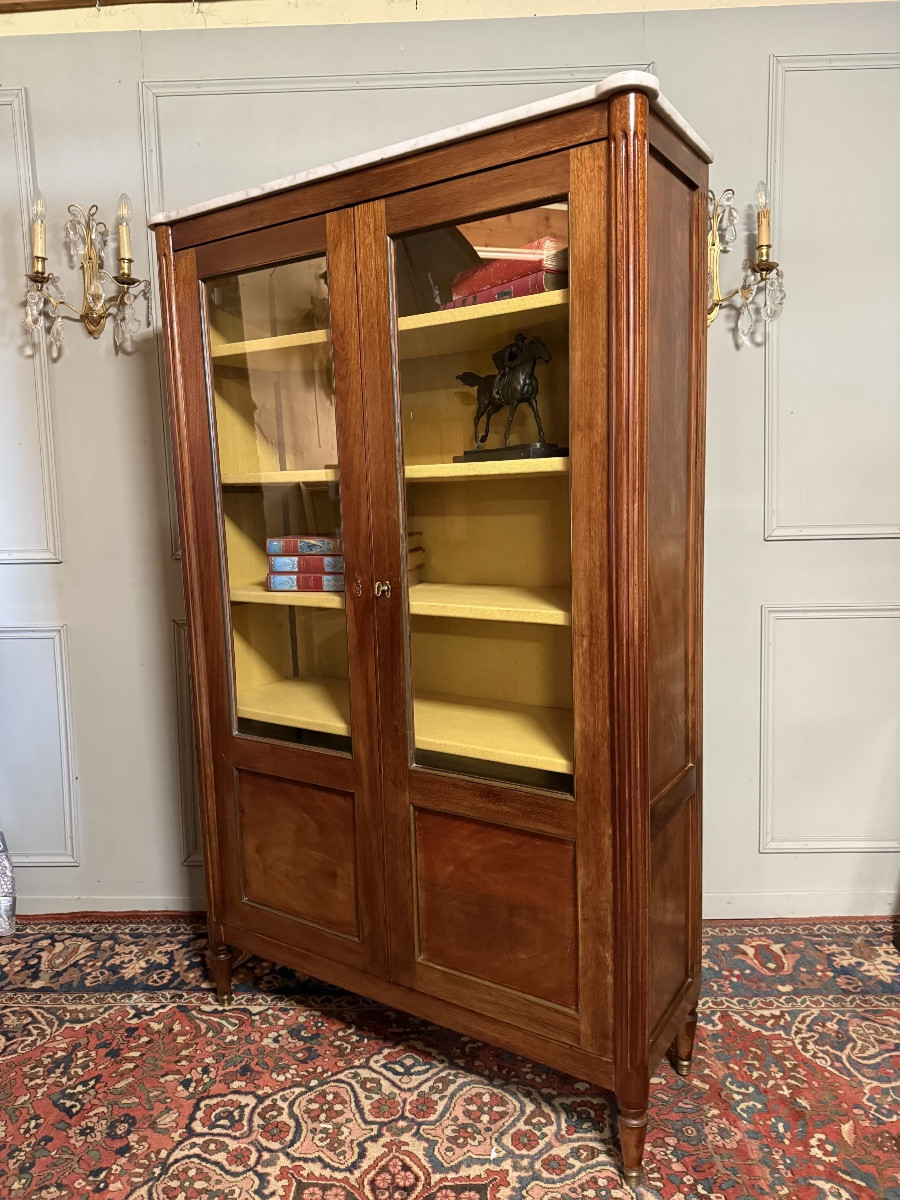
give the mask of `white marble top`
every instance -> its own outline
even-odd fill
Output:
[[[660,92],[658,78],[653,74],[637,71],[624,71],[608,77],[601,82],[414,138],[325,165],[316,167],[249,189],[169,212],[154,214],[149,223],[151,228],[227,207],[233,204],[286,190],[334,175],[341,174],[418,151],[453,142],[487,131],[499,129],[540,116],[585,105],[620,91],[641,91],[649,97],[651,108],[708,162],[713,162],[710,149]]]

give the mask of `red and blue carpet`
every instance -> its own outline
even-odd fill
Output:
[[[45,1200],[76,1200],[100,1194],[142,1200],[589,1200],[633,1196],[620,1182],[609,1097],[579,1081],[253,959],[237,972],[235,1007],[222,1010],[213,999],[202,960],[203,926],[189,919],[46,919],[27,922],[14,937],[0,941],[0,1196]],[[691,1078],[679,1079],[664,1062],[654,1078],[642,1200],[740,1200],[779,1196],[795,1200],[900,1200],[900,964],[889,919],[707,924],[701,1022]]]

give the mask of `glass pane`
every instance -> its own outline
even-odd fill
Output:
[[[206,281],[208,332],[225,542],[223,561],[232,624],[233,722],[238,733],[350,751],[350,714],[339,479],[325,255]]]
[[[406,491],[406,545],[410,683],[413,700],[410,748],[412,762],[465,774],[566,791],[572,790],[573,759],[568,351],[568,204],[561,201],[393,239],[399,417]]]

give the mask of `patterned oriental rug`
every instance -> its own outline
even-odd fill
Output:
[[[189,918],[100,919],[33,918],[0,944],[0,1197],[34,1200],[74,1200],[101,1194],[139,1200],[593,1200],[634,1196],[620,1181],[610,1099],[585,1083],[251,958],[236,974],[235,1007],[222,1010],[212,996],[203,963],[204,927]],[[900,961],[887,918],[713,923],[705,927],[705,986],[692,1076],[681,1080],[664,1061],[654,1078],[642,1200],[736,1200],[772,1196],[801,1200],[900,1200]]]

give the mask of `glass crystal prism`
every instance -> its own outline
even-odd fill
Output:
[[[748,301],[745,301],[742,305],[738,321],[738,331],[742,340],[746,341],[749,337],[753,327],[753,316]]]

